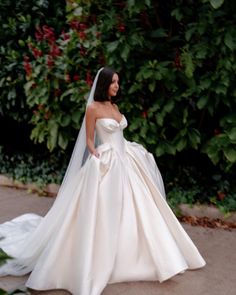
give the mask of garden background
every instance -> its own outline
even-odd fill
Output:
[[[125,136],[144,145],[155,157],[164,179],[169,203],[174,208],[181,203],[205,203],[218,206],[223,212],[236,211],[236,81],[235,77],[236,69],[235,57],[236,41],[236,2],[232,0],[158,0],[130,0],[126,1],[110,0],[103,1],[93,0],[70,0],[66,1],[26,0],[2,0],[0,4],[0,148],[0,174],[7,175],[22,182],[35,183],[41,188],[49,183],[61,183],[84,113],[86,98],[95,74],[100,67],[106,65],[113,67],[120,73],[121,79],[122,99],[118,103],[122,113],[128,118],[129,126],[125,132]]]

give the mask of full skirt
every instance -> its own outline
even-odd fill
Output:
[[[101,157],[90,156],[86,163],[71,180],[71,190],[63,204],[60,199],[56,201],[45,217],[32,214],[27,214],[20,216],[13,220],[0,225],[0,236],[6,237],[0,241],[0,248],[15,258],[0,268],[0,275],[21,275],[31,272],[26,285],[31,288],[40,290],[53,289],[67,289],[74,295],[99,295],[108,283],[144,280],[157,280],[161,282],[187,269],[196,269],[204,266],[205,262],[195,246],[175,216],[165,200],[165,193],[162,178],[152,155],[140,145],[125,141],[125,154],[121,156],[110,144],[103,144],[97,148]]]

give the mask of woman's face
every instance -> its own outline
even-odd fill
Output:
[[[119,78],[117,74],[115,72],[112,78],[112,81],[108,89],[108,96],[111,97],[116,96],[117,93],[119,89]]]

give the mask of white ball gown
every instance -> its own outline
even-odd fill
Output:
[[[161,282],[187,269],[196,269],[204,266],[205,262],[195,246],[167,204],[162,179],[153,157],[145,148],[138,144],[126,140],[123,136],[123,130],[127,125],[126,117],[122,116],[122,120],[118,122],[110,118],[96,119],[96,131],[102,142],[97,149],[100,155],[99,159],[91,154],[84,165],[70,181],[73,188],[62,207],[56,198],[54,204],[45,217],[32,214],[26,214],[0,225],[0,236],[6,237],[0,241],[0,248],[15,258],[0,268],[0,275],[21,275],[31,272],[26,284],[29,288],[41,290],[50,289],[67,289],[74,295],[100,295],[107,284],[117,282],[147,280],[156,280]]]

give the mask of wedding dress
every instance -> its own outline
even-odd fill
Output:
[[[92,154],[70,181],[73,190],[62,208],[56,200],[46,216],[42,217],[34,214],[25,214],[13,220],[0,225],[0,236],[6,237],[0,241],[0,248],[15,258],[0,268],[0,275],[21,275],[31,272],[26,285],[31,288],[40,290],[51,289],[67,289],[74,295],[100,295],[107,284],[117,282],[145,280],[157,280],[161,282],[187,269],[196,269],[204,266],[205,262],[195,246],[169,207],[165,199],[165,192],[161,176],[152,154],[139,144],[127,141],[123,135],[123,129],[128,125],[124,114],[120,122],[110,118],[101,118],[96,120],[96,131],[101,141],[97,149],[100,155],[99,159]]]

